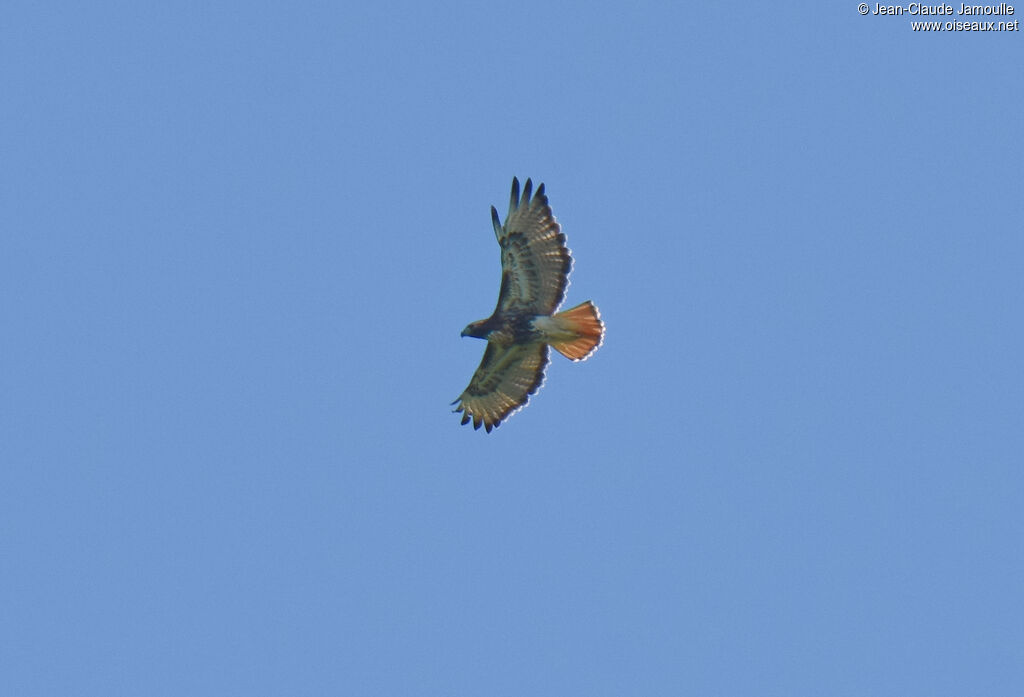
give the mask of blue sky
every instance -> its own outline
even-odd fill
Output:
[[[1024,681],[1023,334],[1024,264],[1021,33],[913,33],[909,17],[859,16],[855,2],[687,5],[682,3],[322,3],[10,4],[0,22],[0,311],[0,693],[15,695],[934,695],[1013,694]],[[460,425],[449,404],[467,384],[485,345],[458,332],[494,309],[500,273],[488,206],[505,212],[512,175],[544,183],[577,261],[567,302],[596,301],[608,326],[604,347],[582,365],[554,356],[545,386],[528,407],[489,436]]]

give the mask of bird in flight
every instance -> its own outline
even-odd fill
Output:
[[[557,312],[568,286],[572,261],[565,237],[553,215],[542,183],[532,194],[532,182],[527,178],[521,197],[518,179],[513,178],[509,211],[503,226],[495,209],[491,207],[493,227],[501,250],[502,279],[496,308],[489,318],[470,323],[460,334],[488,340],[483,358],[465,391],[452,404],[458,405],[454,412],[463,412],[461,424],[473,422],[474,430],[484,426],[487,432],[524,406],[541,385],[549,358],[549,346],[573,361],[582,361],[589,357],[603,343],[604,327],[597,307],[589,300],[568,310]]]

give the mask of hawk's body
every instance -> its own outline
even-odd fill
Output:
[[[491,209],[493,226],[501,251],[502,279],[497,306],[490,318],[469,324],[461,335],[487,339],[488,343],[483,359],[469,385],[456,402],[464,425],[472,419],[475,429],[483,424],[488,432],[521,407],[542,384],[550,345],[571,360],[585,360],[602,343],[604,327],[596,307],[589,301],[561,313],[557,312],[565,293],[572,262],[565,238],[553,216],[542,183],[531,197],[532,183],[528,178],[520,198],[518,180],[514,178],[508,215],[503,226],[495,209]]]

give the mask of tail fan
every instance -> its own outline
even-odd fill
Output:
[[[552,316],[552,320],[557,329],[558,337],[549,344],[567,358],[576,361],[587,359],[603,343],[604,326],[597,308],[590,300]]]

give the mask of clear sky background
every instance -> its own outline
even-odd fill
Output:
[[[1022,306],[1024,299],[1024,47],[1022,33],[913,33],[909,17],[862,16],[849,2],[735,3],[6,3],[0,21],[0,687],[2,695],[1012,695],[1024,685],[1024,402]],[[505,214],[512,175],[544,183],[576,259],[567,304],[594,299],[608,325],[604,347],[584,364],[554,356],[543,391],[492,435],[461,426],[448,403],[466,387],[485,345],[458,332],[494,309],[500,269],[488,206]]]

